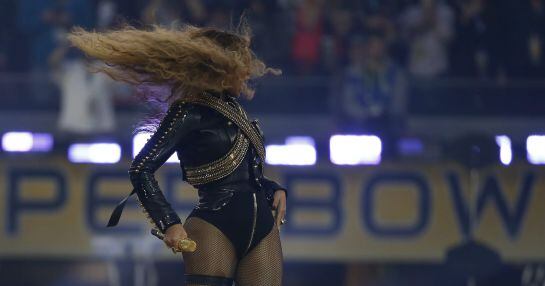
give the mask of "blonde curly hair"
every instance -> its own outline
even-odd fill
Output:
[[[234,31],[226,31],[214,28],[201,28],[189,25],[178,28],[166,28],[158,26],[152,26],[148,29],[137,29],[131,26],[125,26],[119,29],[105,32],[86,31],[76,27],[68,37],[70,42],[90,57],[97,59],[107,64],[94,67],[95,71],[104,72],[114,79],[135,85],[145,84],[168,85],[173,88],[172,96],[183,96],[184,94],[211,91],[222,92],[227,90],[239,93],[249,99],[253,97],[254,91],[248,84],[248,80],[260,77],[268,73],[279,75],[281,71],[267,67],[250,49],[251,35],[250,29],[246,25],[242,25]]]

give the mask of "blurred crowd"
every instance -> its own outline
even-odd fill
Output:
[[[325,76],[334,79],[340,99],[337,104],[343,116],[352,122],[366,119],[403,116],[407,82],[414,80],[431,80],[448,77],[502,80],[513,78],[545,78],[545,4],[543,0],[295,0],[21,0],[1,0],[0,5],[0,72],[27,72],[37,77],[57,70],[58,86],[65,91],[78,92],[83,84],[91,91],[82,96],[95,105],[108,106],[93,94],[104,93],[110,83],[105,79],[90,76],[84,73],[81,57],[66,47],[65,34],[74,26],[103,30],[126,23],[138,26],[156,23],[167,26],[185,23],[226,28],[234,26],[243,13],[253,29],[254,37],[253,43],[256,53],[272,66],[282,68],[285,74],[297,76]],[[111,123],[102,123],[106,129],[111,128]],[[41,90],[38,97],[47,98]],[[62,101],[69,106],[78,103]],[[69,114],[65,122],[73,122]],[[101,115],[97,118],[112,117]]]
[[[46,66],[56,48],[62,41],[59,30],[66,30],[74,25],[90,28],[103,29],[124,23],[139,25],[155,23],[168,26],[183,23],[227,28],[237,22],[241,14],[245,13],[255,33],[254,45],[258,54],[270,63],[280,66],[290,73],[308,75],[335,74],[357,61],[362,45],[370,39],[383,41],[383,56],[403,67],[413,76],[423,78],[446,76],[475,77],[545,77],[545,62],[543,55],[545,32],[545,3],[541,0],[523,0],[519,1],[499,0],[329,0],[74,0],[2,0],[0,6],[0,71],[29,70]]]

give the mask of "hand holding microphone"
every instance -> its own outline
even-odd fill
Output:
[[[186,233],[181,224],[177,224],[179,225],[174,225],[168,228],[165,234],[162,234],[159,230],[155,229],[151,229],[151,234],[164,241],[167,246],[171,248],[174,253],[181,252],[194,252],[196,249],[196,242],[188,238]]]

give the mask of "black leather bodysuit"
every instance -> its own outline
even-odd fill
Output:
[[[187,166],[202,166],[226,155],[233,146],[240,131],[238,126],[223,115],[209,107],[191,103],[178,102],[172,104],[157,130],[131,164],[129,172],[132,184],[142,206],[155,226],[162,232],[172,225],[182,222],[165,198],[154,176],[155,171],[175,152],[180,160],[185,181]],[[194,186],[199,192],[199,203],[190,215],[198,217],[212,224],[222,231],[232,242],[240,259],[269,233],[274,224],[268,200],[275,190],[286,190],[275,182],[263,177],[263,162],[251,143],[242,161],[235,170],[219,179]],[[213,96],[234,106],[239,106],[235,98],[226,93],[206,93],[202,96]],[[109,225],[116,225],[122,210],[122,206],[113,213]]]

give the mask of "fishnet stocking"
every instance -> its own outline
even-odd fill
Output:
[[[183,256],[185,265],[185,273],[188,274],[212,276],[229,278],[233,277],[236,269],[237,259],[235,249],[229,240],[221,231],[211,224],[197,217],[191,217],[185,221],[184,227],[189,237],[197,243],[197,250],[191,253],[183,252]],[[187,286],[202,286],[198,284],[187,284]]]
[[[248,254],[240,261],[237,269],[236,280],[236,286],[279,286],[282,282],[282,252],[278,227],[275,225],[270,233]]]

